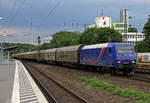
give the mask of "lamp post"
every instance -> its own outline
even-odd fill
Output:
[[[41,57],[40,52],[41,47],[40,49],[41,39],[39,35],[37,39],[38,39],[38,61],[40,61],[40,55]]]
[[[3,49],[0,45],[0,60],[2,64],[2,54],[3,50],[1,49]],[[4,19],[2,18],[4,17],[0,17],[0,20]],[[2,36],[0,35],[1,36],[1,40],[2,40]]]
[[[0,33],[1,39],[1,48],[2,46],[2,35]],[[3,17],[0,16],[0,20],[3,20]]]
[[[0,44],[1,50],[0,49],[1,55],[1,64],[3,64],[3,55],[4,57],[3,52],[4,54],[3,47],[2,43],[3,41],[3,36],[5,35],[0,35],[1,37],[1,46]]]

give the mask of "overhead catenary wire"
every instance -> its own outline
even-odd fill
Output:
[[[44,22],[54,11],[59,5],[60,4],[62,0],[59,0],[54,7],[54,8],[51,9],[52,8],[48,8],[50,9],[47,15],[43,18],[45,19],[40,20],[42,21],[38,23],[40,24],[36,26],[39,27],[40,27],[43,22],[44,24]],[[29,21],[31,29],[32,27],[31,32],[33,32],[33,21],[30,21],[29,19]],[[48,6],[51,4],[52,0],[49,0],[48,2]],[[36,34],[40,34],[38,33],[33,33]]]
[[[149,14],[150,16],[150,12],[143,12],[145,13],[140,13],[136,15],[133,16],[133,18],[138,17],[136,16],[147,15]]]
[[[17,4],[17,0],[14,0],[14,1],[11,8],[9,9],[12,11],[14,11]],[[8,19],[12,16],[10,15],[12,14],[8,15]]]
[[[143,15],[141,16],[150,14],[150,12],[145,12],[144,10],[144,12],[136,14],[136,15],[131,16],[131,18],[134,18],[130,20],[132,20],[132,25],[135,26],[141,27],[144,26],[144,23],[139,23],[134,19],[137,17]],[[145,18],[145,20],[146,20],[146,19]]]
[[[11,19],[10,20],[9,26],[10,25],[11,25],[19,13],[22,8],[22,7],[25,3],[26,0],[23,0],[19,6],[18,7],[15,13]]]
[[[52,8],[44,18],[43,20],[42,18],[42,20],[39,24],[40,27],[43,22],[44,24],[44,22],[54,11],[59,5],[62,1],[63,0],[59,0],[54,7],[55,8]]]
[[[49,6],[51,4],[52,0],[48,0],[47,6],[48,5]]]
[[[7,20],[7,24],[5,26],[7,27],[11,26],[12,24],[19,12],[22,8],[22,7],[24,4],[26,0],[22,0],[22,1],[18,7],[17,6],[18,2],[17,4],[17,0],[13,0],[15,1],[13,3],[11,8],[10,6],[12,12],[13,10],[16,11],[14,15],[10,15],[12,14],[8,15],[8,16],[6,20]],[[11,18],[11,16],[12,16],[12,17]],[[4,27],[4,26],[3,26],[3,27]]]
[[[33,26],[35,26],[34,22],[34,18],[33,20],[31,16],[27,21],[27,25],[29,22],[29,27],[31,28],[31,32],[33,32]],[[48,10],[52,8],[49,8],[51,3],[52,3],[52,0],[47,0],[47,2],[45,6],[43,7],[48,7]],[[32,8],[32,7],[33,6],[29,7]],[[38,22],[38,24],[39,24],[39,23]],[[37,26],[38,26],[38,25],[37,24]]]
[[[13,2],[11,7],[10,8],[10,9],[12,12],[15,8],[17,3],[17,0],[13,0],[15,1]],[[6,17],[5,16],[5,20],[1,21],[5,24],[6,23],[8,23],[8,19],[11,17],[11,13]]]

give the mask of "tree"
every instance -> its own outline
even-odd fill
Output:
[[[137,44],[136,47],[137,52],[150,52],[150,44],[149,46],[150,42],[150,14],[147,22],[144,26],[143,31],[143,32],[145,35],[145,39]]]
[[[138,32],[137,28],[131,27],[129,29],[128,27],[128,32]]]
[[[41,50],[50,49],[51,47],[50,43],[45,43],[40,46],[41,48]]]
[[[80,43],[83,44],[94,44],[99,43],[114,42],[118,42],[122,41],[122,36],[119,32],[114,30],[115,29],[107,28],[89,28],[83,32],[80,38]]]
[[[50,44],[52,48],[61,47],[66,46],[75,45],[79,44],[80,35],[74,32],[63,31],[59,31],[61,32],[58,32],[51,37],[54,39],[52,39]]]
[[[139,52],[140,53],[149,51],[149,46],[148,48],[149,43],[148,45],[145,41],[140,41],[140,43],[139,41],[135,47],[136,48],[136,52]]]
[[[144,26],[143,31],[144,34],[145,32],[145,39],[150,39],[150,14],[147,22]]]

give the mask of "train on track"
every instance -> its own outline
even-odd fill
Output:
[[[150,63],[150,53],[148,52],[146,53],[138,53],[137,56],[137,61],[143,63]]]
[[[51,49],[38,51],[28,52],[16,54],[12,55],[12,57],[18,59],[23,60],[38,61],[47,63],[60,65],[75,66],[79,66],[85,68],[92,67],[92,69],[101,69],[99,70],[106,68],[110,70],[115,73],[117,72],[121,72],[125,74],[127,74],[134,73],[136,66],[136,55],[135,50],[133,45],[129,43],[102,43],[104,44],[85,45],[80,45],[64,47]]]

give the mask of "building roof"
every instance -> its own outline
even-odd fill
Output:
[[[7,51],[13,50],[17,48],[17,46],[12,46],[14,47],[10,47],[4,48],[0,47],[0,50]]]

